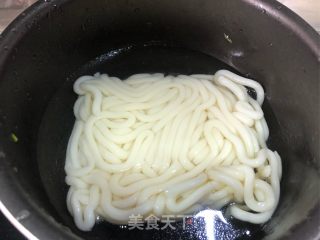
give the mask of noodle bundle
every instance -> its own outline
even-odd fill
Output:
[[[74,90],[79,96],[74,106],[75,123],[68,145],[65,165],[66,183],[70,186],[67,197],[67,206],[78,228],[88,232],[94,225],[98,216],[112,223],[120,224],[127,223],[130,215],[135,214],[160,216],[166,214],[189,214],[200,209],[204,206],[218,209],[230,203],[229,209],[232,216],[240,220],[258,224],[263,223],[270,219],[279,201],[280,189],[279,184],[282,172],[280,157],[277,152],[269,150],[266,144],[269,132],[261,106],[264,99],[264,90],[258,82],[237,75],[226,70],[221,70],[212,75],[191,75],[165,76],[161,74],[136,74],[123,81],[118,78],[102,74],[81,77],[74,83]],[[247,87],[256,91],[256,100],[248,94]]]

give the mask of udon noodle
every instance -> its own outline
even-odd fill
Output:
[[[75,124],[68,144],[65,167],[66,175],[66,183],[70,186],[67,197],[67,206],[78,228],[87,232],[93,227],[98,216],[112,223],[121,224],[128,223],[129,216],[133,214],[160,216],[166,214],[189,214],[204,207],[218,209],[228,204],[230,214],[237,219],[257,224],[263,223],[270,219],[278,203],[280,192],[279,182],[282,174],[281,159],[277,152],[268,149],[266,142],[270,133],[261,108],[264,98],[264,90],[258,82],[237,75],[226,70],[221,70],[212,75],[191,75],[165,76],[161,74],[136,74],[125,80],[103,74],[96,74],[92,76],[82,76],[74,83],[74,90],[79,96],[74,106]],[[256,95],[255,99],[248,94],[248,88],[254,89]]]

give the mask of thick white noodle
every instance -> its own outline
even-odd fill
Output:
[[[201,205],[205,207],[220,208],[230,203],[230,213],[237,219],[258,224],[268,221],[276,208],[280,197],[281,161],[280,156],[266,147],[269,132],[261,106],[264,99],[264,90],[258,82],[239,76],[226,70],[219,70],[215,75],[165,76],[161,74],[136,74],[123,81],[117,78],[102,74],[81,77],[74,83],[74,90],[79,96],[74,106],[75,124],[68,145],[65,164],[66,182],[70,187],[67,198],[67,206],[78,228],[84,231],[91,230],[98,216],[112,223],[121,224],[127,223],[131,214],[149,215],[178,214],[191,213]],[[257,96],[257,101],[248,95],[246,87],[254,88]]]

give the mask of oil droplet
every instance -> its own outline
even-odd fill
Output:
[[[97,217],[96,215],[96,223],[100,223],[104,221],[103,217],[102,217],[98,215]]]
[[[229,42],[230,43],[232,43],[232,38],[231,40],[230,36],[225,33],[224,32],[224,36],[225,40]]]

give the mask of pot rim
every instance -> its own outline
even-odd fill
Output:
[[[36,206],[26,192],[19,184],[15,178],[12,168],[7,165],[8,160],[5,155],[5,150],[0,147],[0,160],[2,164],[0,164],[0,210],[6,217],[26,238],[34,240],[41,239],[57,239],[71,238],[72,239],[81,239],[66,227],[56,221],[44,210]],[[63,5],[73,0],[55,0],[49,1],[43,0],[35,3],[20,14],[0,35],[0,49],[6,49],[6,51],[2,51],[0,55],[0,76],[5,67],[7,60],[14,48],[19,42],[28,32],[29,26],[35,23],[36,18],[38,22],[48,13],[58,7]],[[264,9],[268,15],[279,23],[290,29],[297,37],[307,45],[312,53],[320,60],[320,47],[318,43],[320,39],[319,34],[304,20],[285,6],[275,0],[262,0],[258,1],[246,0],[241,0],[246,4],[251,5],[257,10]],[[19,221],[17,217],[22,210],[32,213],[29,217]],[[316,229],[310,239],[320,239],[320,234]],[[320,210],[312,211],[319,214]]]

